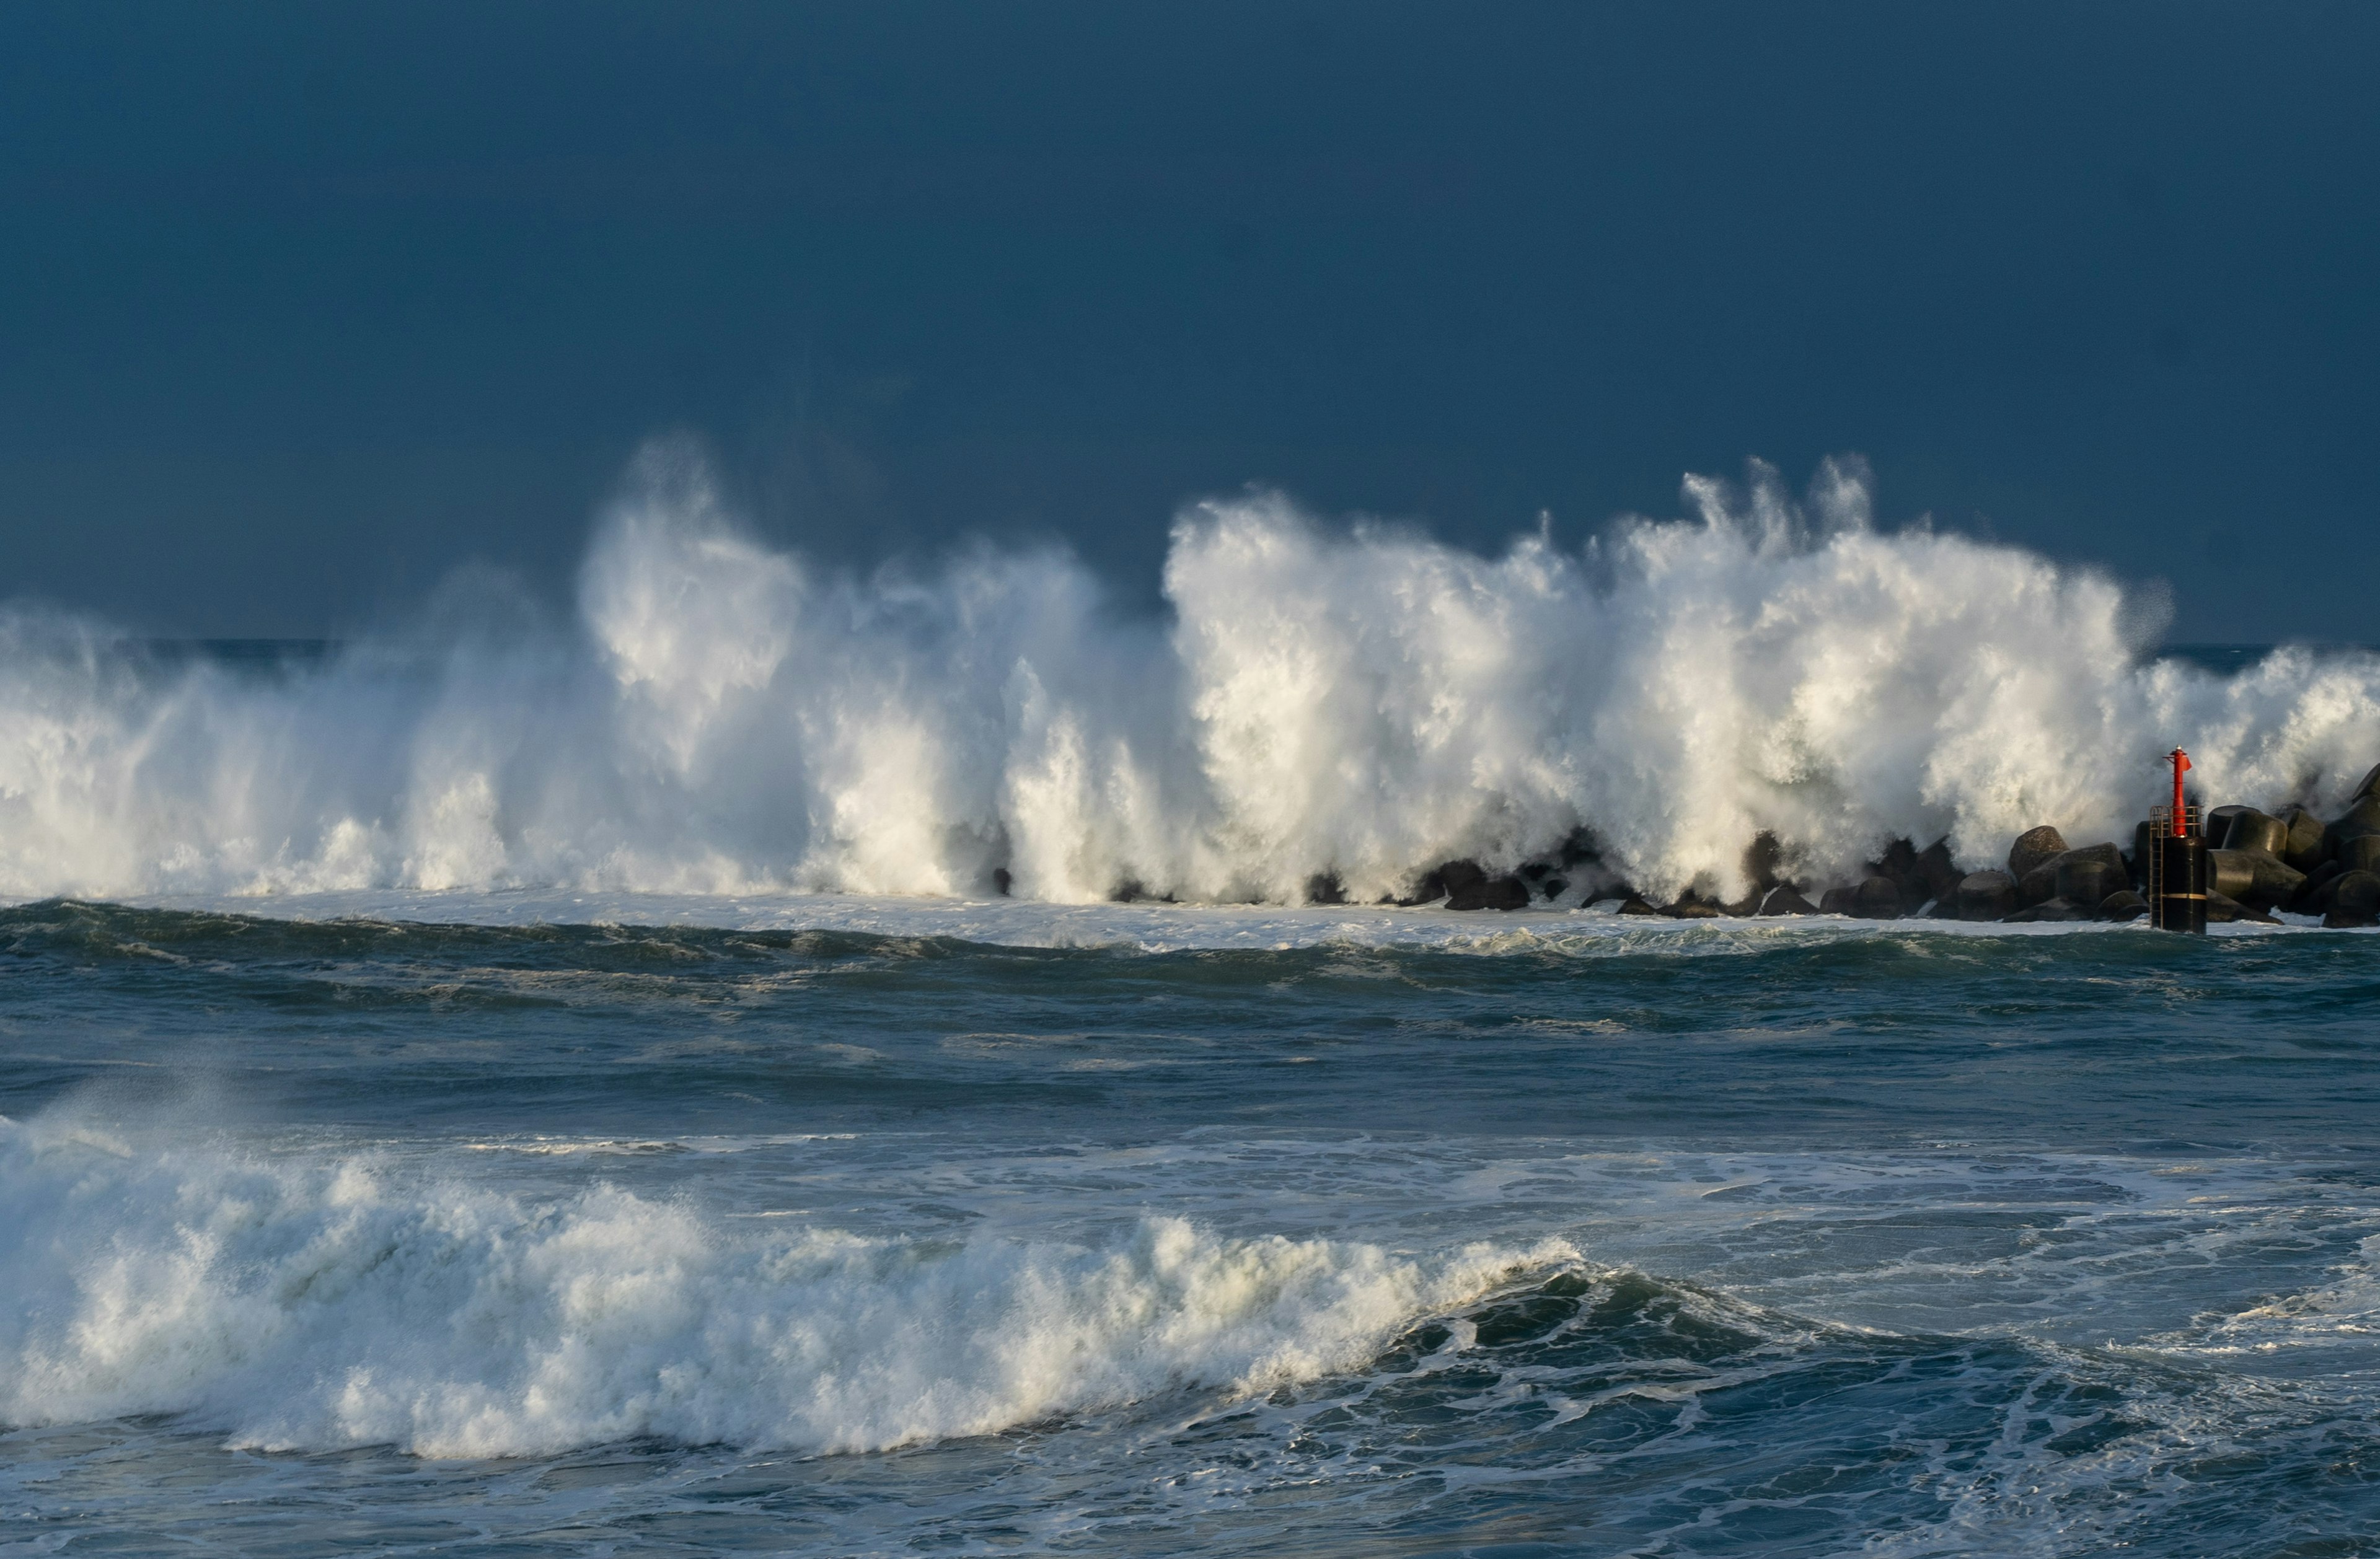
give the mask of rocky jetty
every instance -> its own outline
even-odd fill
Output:
[[[1471,859],[1449,860],[1421,874],[1410,894],[1390,901],[1465,911],[1514,910],[1560,899],[1581,880],[1591,901],[1618,901],[1620,914],[1682,919],[1828,914],[1885,921],[1918,914],[1973,922],[2134,921],[2149,913],[2146,886],[2150,828],[2144,821],[2135,829],[2129,852],[2112,840],[2074,845],[2053,825],[2028,828],[2012,842],[2003,868],[1961,873],[1944,840],[1920,850],[1911,840],[1896,840],[1850,881],[1811,881],[1790,873],[1777,840],[1764,833],[1747,849],[1742,869],[1750,891],[1732,903],[1691,889],[1669,904],[1658,904],[1603,866],[1592,838],[1581,830],[1551,858],[1525,863],[1512,873],[1493,873]],[[2332,927],[2380,925],[2380,766],[2362,779],[2340,816],[2325,820],[2301,805],[2273,813],[2245,804],[2218,805],[2204,814],[2209,865],[2208,921],[2274,921],[2276,911],[2317,917]],[[1310,902],[1343,902],[1337,877],[1325,873],[1308,886]]]

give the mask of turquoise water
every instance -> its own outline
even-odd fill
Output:
[[[2372,1144],[2380,940],[2298,929],[2190,940],[2141,930],[1663,923],[1540,912],[1433,944],[1444,915],[1381,913],[1393,934],[1281,948],[1037,947],[850,931],[323,923],[50,901],[0,912],[0,1544],[62,1553],[1984,1553],[2339,1554],[2380,1549],[2380,1160]]]

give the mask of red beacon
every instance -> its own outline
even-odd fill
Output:
[[[2192,767],[2185,751],[2177,747],[2165,759],[2172,766],[2173,795],[2171,806],[2153,809],[2150,830],[2149,894],[2153,924],[2159,928],[2200,934],[2205,931],[2208,879],[2208,862],[2199,809],[2185,803],[2183,776]]]

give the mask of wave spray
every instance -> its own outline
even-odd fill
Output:
[[[821,572],[739,528],[698,462],[656,448],[595,532],[566,631],[358,640],[315,665],[261,676],[206,662],[166,664],[97,626],[20,610],[0,618],[0,892],[97,896],[546,886],[706,894],[800,890],[1098,900],[1125,889],[1193,900],[1297,901],[1326,873],[1361,900],[1408,891],[1418,871],[1455,856],[1509,867],[1586,830],[1609,865],[1650,894],[1740,890],[1746,843],[1772,833],[1791,876],[1843,877],[1888,838],[1945,839],[1961,864],[1996,863],[2017,831],[2047,821],[2077,839],[2129,837],[2171,731],[2188,730],[2205,782],[2227,797],[2330,806],[2380,750],[2380,657],[2285,647],[2229,678],[2143,653],[2154,621],[2109,578],[1956,535],[1876,526],[1863,467],[1829,462],[1799,502],[1760,465],[1743,486],[1691,478],[1691,519],[1623,521],[1575,554],[1527,535],[1490,559],[1385,526],[1324,526],[1266,493],[1194,505],[1176,520],[1163,577],[1167,618],[1131,621],[1062,553],[977,549],[930,572],[892,567],[864,579]]]

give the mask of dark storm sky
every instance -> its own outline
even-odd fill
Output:
[[[1422,517],[1439,536],[1488,549],[1548,509],[1570,539],[1625,511],[1676,514],[1679,477],[1768,458],[1798,484],[1827,452],[1868,455],[1888,519],[1917,514],[2174,584],[2182,639],[2379,639],[2380,6],[2260,4],[1061,5],[115,6],[83,2],[0,15],[0,595],[37,595],[166,634],[341,633],[419,598],[457,562],[490,560],[559,597],[597,506],[640,439],[676,429],[707,438],[756,525],[820,556],[858,562],[971,534],[1065,538],[1133,593],[1151,592],[1170,514],[1184,498],[1266,481],[1320,509]]]

